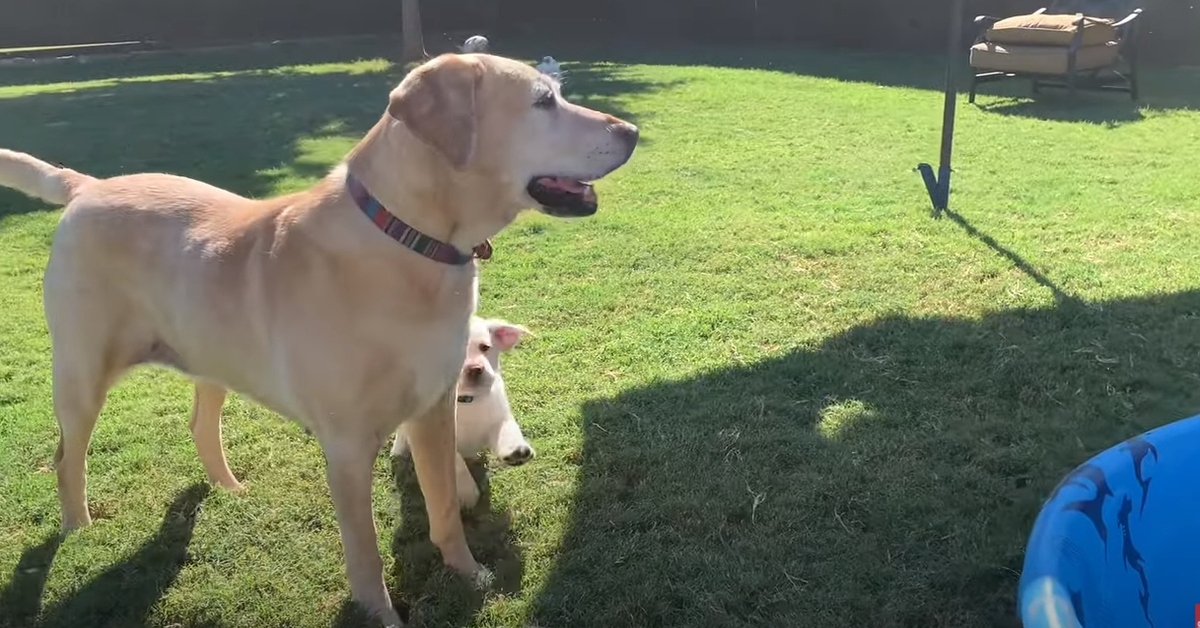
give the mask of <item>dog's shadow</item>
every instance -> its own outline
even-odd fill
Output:
[[[210,489],[206,483],[199,483],[182,490],[168,507],[158,531],[130,556],[101,573],[75,592],[45,609],[41,608],[47,577],[65,535],[56,532],[22,554],[9,585],[0,594],[0,628],[43,628],[84,625],[144,625],[151,611],[173,583],[188,560],[188,549],[198,513]],[[86,618],[87,624],[79,623]]]
[[[474,508],[463,513],[463,523],[468,543],[476,559],[494,574],[487,586],[481,589],[443,565],[441,554],[429,539],[429,523],[424,501],[410,456],[391,459],[391,470],[400,503],[400,523],[393,536],[392,547],[394,566],[389,586],[393,603],[408,626],[459,626],[468,624],[483,606],[488,596],[514,594],[519,590],[524,568],[523,559],[512,532],[510,513],[493,505],[485,464],[479,460],[469,461],[468,465],[481,491],[481,498]],[[343,607],[334,625],[343,628],[373,625],[358,606],[348,601]]]

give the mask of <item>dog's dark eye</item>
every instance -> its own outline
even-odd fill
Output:
[[[547,109],[554,108],[556,100],[554,93],[549,90],[538,95],[533,104],[535,108]]]
[[[486,343],[481,343],[478,347],[479,349],[482,353],[486,353],[491,349],[491,345]]]

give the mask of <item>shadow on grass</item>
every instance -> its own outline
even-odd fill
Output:
[[[313,154],[312,141],[337,136],[356,142],[384,112],[388,93],[404,75],[400,66],[365,73],[268,71],[272,64],[282,63],[282,53],[253,51],[197,53],[192,66],[185,55],[127,63],[111,62],[105,75],[121,82],[86,86],[73,90],[0,98],[0,135],[5,146],[100,177],[154,170],[188,176],[253,198],[273,194],[280,182],[297,176],[315,178],[323,175],[341,155]],[[617,68],[596,66],[575,71],[568,86],[581,102],[633,120],[637,117],[619,106],[619,96],[660,88],[657,84],[620,76]],[[0,187],[0,216],[57,208]],[[19,68],[38,72],[42,83],[67,80],[71,72],[92,71],[89,66],[71,67]],[[339,56],[323,48],[311,54],[301,48],[291,53],[292,60],[348,60],[372,55],[347,52]],[[219,70],[232,69],[242,74],[173,79],[169,73]],[[137,81],[149,69],[167,74]]]
[[[154,606],[172,584],[186,562],[197,514],[209,490],[208,484],[197,484],[181,492],[171,503],[157,532],[133,554],[109,568],[63,600],[41,611],[45,582],[62,537],[56,534],[23,553],[7,589],[0,593],[0,626],[15,628],[51,628],[86,625],[91,626],[143,625]]]
[[[1002,115],[1063,122],[1096,124],[1112,128],[1144,120],[1146,111],[1200,111],[1200,76],[1194,68],[1145,68],[1139,74],[1140,90],[1139,100],[1132,100],[1128,94],[1117,92],[1079,91],[1073,96],[1063,89],[1042,88],[1037,94],[1033,94],[1030,80],[1016,78],[996,83],[981,85],[976,106],[986,112]]]
[[[41,544],[26,549],[22,554],[7,587],[0,594],[0,628],[14,628],[32,626],[40,611],[46,583],[53,561],[64,538],[64,534],[56,532],[50,535]]]
[[[390,72],[310,74],[266,72],[207,79],[128,82],[63,93],[45,93],[0,100],[0,130],[5,146],[100,177],[146,171],[161,171],[193,177],[250,197],[272,194],[278,181],[293,176],[321,177],[331,164],[305,158],[303,141],[339,135],[361,136],[384,111],[388,92],[400,77]],[[10,190],[0,190],[0,215],[56,208]]]
[[[610,114],[639,125],[644,125],[652,112],[633,112],[625,108],[622,103],[622,98],[631,95],[672,88],[682,84],[682,81],[660,82],[652,82],[633,78],[622,72],[619,66],[601,63],[577,62],[567,66],[562,89],[563,94],[573,103]],[[643,136],[638,142],[643,145],[653,141]]]
[[[1113,128],[1143,120],[1145,116],[1143,109],[1147,104],[1133,101],[1126,95],[1112,93],[1080,92],[1074,97],[1044,89],[1040,94],[1030,97],[1003,97],[977,101],[976,107],[988,113],[1063,122],[1093,124]]]
[[[983,243],[1041,286],[1051,291],[1057,304],[1061,305],[1068,304],[1078,306],[1083,304],[1078,298],[1063,291],[1057,284],[1014,251],[997,241],[989,235],[979,230],[963,216],[948,208],[942,211],[942,214],[963,229],[967,234]]]
[[[512,53],[538,57],[550,53],[561,61],[588,64],[611,63],[718,67],[736,69],[756,69],[838,80],[943,92],[944,88],[946,60],[944,55],[890,53],[802,48],[791,46],[671,46],[640,43],[599,44],[585,42],[545,40],[536,44],[514,43]],[[1116,126],[1142,120],[1144,109],[1200,111],[1200,76],[1194,68],[1143,67],[1140,71],[1141,99],[1134,103],[1127,94],[1080,92],[1074,99],[1049,88],[1032,99],[1028,80],[1014,80],[981,85],[979,106],[996,114]],[[965,94],[971,73],[964,55],[958,66],[958,89]],[[938,110],[942,100],[931,100],[931,106]],[[501,49],[504,42],[493,42]]]
[[[165,50],[127,56],[117,55],[91,55],[87,63],[67,62],[39,62],[23,65],[0,67],[0,85],[5,87],[100,80],[141,76],[223,72],[243,72],[309,64],[345,63],[363,59],[378,59],[399,60],[399,38],[377,37],[358,37],[315,41],[250,44],[220,48]]]
[[[780,45],[762,46],[702,45],[652,45],[640,42],[599,43],[546,39],[533,44],[515,42],[509,47],[502,41],[492,42],[502,54],[521,54],[536,58],[550,54],[560,61],[569,62],[701,66],[737,69],[757,69],[833,79],[939,91],[943,89],[945,68],[944,58],[934,55],[889,54],[843,50],[823,50]]]
[[[523,560],[513,537],[509,512],[494,509],[491,503],[485,467],[478,461],[470,461],[469,466],[476,481],[482,488],[480,502],[462,516],[468,543],[478,561],[493,572],[494,579],[487,591],[476,590],[467,580],[443,565],[441,555],[429,538],[428,517],[411,458],[392,459],[392,469],[401,506],[401,525],[394,533],[392,551],[395,558],[391,589],[392,599],[405,622],[413,626],[459,626],[468,624],[484,604],[486,594],[510,595],[518,593],[524,569]],[[334,624],[339,628],[365,628],[375,626],[353,602],[346,602]]]
[[[891,316],[856,327],[821,344],[754,364],[641,387],[585,404],[579,490],[557,561],[532,609],[531,620],[542,626],[902,626],[915,628],[1017,626],[1014,598],[1025,540],[1043,499],[1064,474],[1090,456],[1128,437],[1200,411],[1200,290],[1087,305],[1065,298],[1056,307],[993,312],[977,320]]]

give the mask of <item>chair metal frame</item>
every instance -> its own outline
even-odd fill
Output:
[[[1088,21],[1100,21],[1096,18],[1082,15],[1076,24],[1074,37],[1068,47],[1068,71],[1064,74],[1058,75],[977,69],[973,68],[968,101],[974,104],[978,85],[1013,78],[1030,79],[1032,90],[1036,95],[1042,88],[1065,88],[1073,96],[1077,90],[1126,92],[1130,94],[1132,100],[1139,99],[1136,49],[1138,16],[1143,12],[1140,7],[1111,25],[1117,30],[1118,57],[1108,66],[1080,71],[1076,71],[1076,54],[1082,46],[1083,28]],[[1002,18],[980,15],[973,20],[978,32],[972,46],[986,42],[987,31]],[[1045,13],[1048,9],[1042,8],[1034,12],[1035,15]]]

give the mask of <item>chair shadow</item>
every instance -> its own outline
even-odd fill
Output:
[[[1200,412],[1200,289],[1191,291],[1086,304],[1068,298],[1051,307],[994,311],[979,318],[884,316],[820,343],[754,363],[646,385],[584,404],[579,487],[558,557],[530,611],[537,625],[579,628],[662,626],[1016,626],[1015,596],[1027,535],[1044,498],[1065,473],[1100,450],[1153,427]]]
[[[200,508],[210,489],[207,483],[199,483],[180,492],[168,507],[159,529],[136,552],[98,575],[82,587],[49,608],[41,609],[44,588],[55,554],[63,539],[62,534],[55,534],[23,553],[8,587],[0,593],[0,626],[15,628],[50,628],[87,625],[144,625],[153,607],[171,586],[188,560],[188,549]]]
[[[980,86],[976,107],[987,113],[1052,121],[1093,124],[1113,128],[1145,120],[1147,112],[1166,111],[1200,111],[1200,74],[1190,68],[1146,68],[1139,73],[1140,97],[1135,102],[1127,93],[1080,90],[1073,96],[1063,89],[1042,88],[1038,94],[1033,94],[1030,80],[1016,78]]]
[[[1142,108],[1147,105],[1132,100],[1125,94],[1110,94],[1082,91],[1073,96],[1046,89],[1034,97],[1003,97],[980,98],[975,105],[978,109],[986,113],[1051,121],[1092,124],[1112,128],[1142,121],[1146,118]]]
[[[493,506],[487,481],[487,471],[480,460],[470,461],[468,465],[481,489],[481,499],[474,508],[463,513],[463,523],[468,543],[478,561],[492,571],[493,579],[484,590],[476,588],[464,578],[443,565],[440,552],[430,541],[428,519],[423,498],[410,457],[391,459],[392,473],[400,502],[400,524],[393,536],[392,548],[394,559],[391,590],[392,601],[408,626],[466,626],[483,606],[489,594],[511,595],[519,591],[524,569],[523,559],[512,532],[510,514]],[[356,604],[347,600],[333,624],[339,628],[364,628],[374,625]]]

